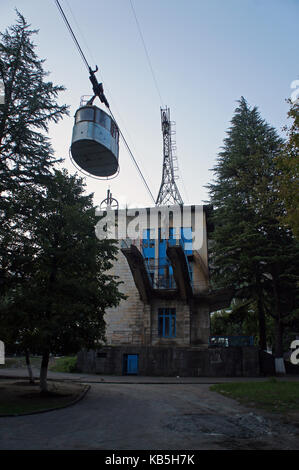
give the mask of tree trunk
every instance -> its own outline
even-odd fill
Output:
[[[30,357],[29,352],[26,348],[25,354],[26,364],[28,372],[29,378],[30,385],[35,383],[32,369],[30,361]]]
[[[280,319],[281,318],[275,318],[275,370],[277,375],[285,375],[286,371],[283,356],[283,325]]]
[[[47,375],[48,371],[49,357],[49,351],[47,350],[43,352],[41,367],[40,374],[40,386],[41,394],[47,394],[48,392]]]
[[[283,357],[283,326],[281,320],[280,322],[280,318],[275,318],[275,356],[276,358]]]
[[[258,309],[258,313],[259,333],[259,346],[261,350],[266,350],[267,348],[266,332],[266,328],[265,313],[263,305],[262,296],[261,290],[259,288],[257,305]]]
[[[273,315],[275,320],[275,366],[276,374],[280,375],[284,375],[286,373],[284,361],[283,356],[283,326],[281,318],[280,300],[279,297],[277,283],[274,275],[273,278],[273,290],[274,306],[275,314]]]

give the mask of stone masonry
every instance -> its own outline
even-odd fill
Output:
[[[239,348],[234,351],[209,349],[210,323],[210,313],[229,306],[233,293],[229,290],[211,291],[209,281],[208,252],[208,223],[209,207],[203,206],[198,211],[198,206],[190,206],[190,211],[194,217],[191,222],[192,229],[195,233],[196,213],[200,213],[201,244],[185,252],[179,240],[167,242],[167,255],[175,283],[162,288],[155,282],[157,273],[148,271],[141,238],[119,240],[119,253],[111,271],[122,283],[118,288],[128,297],[115,308],[108,309],[105,314],[106,330],[106,343],[97,351],[82,351],[78,357],[79,368],[83,371],[110,374],[140,373],[144,375],[210,375],[254,375],[258,373],[258,355],[254,349]],[[175,334],[161,334],[161,327],[158,319],[160,310],[175,311]],[[159,256],[159,241],[157,236],[154,244],[155,257]],[[135,369],[130,373],[129,359],[134,359]],[[175,225],[170,215],[166,225],[171,228]],[[164,216],[159,219],[159,230],[163,227],[165,220]],[[147,214],[148,223],[149,209],[143,209]],[[132,221],[132,209],[130,213],[129,223]],[[116,219],[123,215],[118,211]]]

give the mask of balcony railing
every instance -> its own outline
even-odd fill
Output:
[[[130,248],[131,245],[135,245],[140,251],[144,257],[145,265],[147,271],[152,284],[153,288],[164,289],[176,289],[176,283],[172,272],[172,267],[170,262],[167,257],[159,259],[157,258],[146,258],[145,253],[143,247],[143,239],[131,239],[127,238],[120,241],[120,248]],[[184,243],[182,239],[171,239],[167,240],[167,246],[173,246],[180,245],[184,254],[186,262],[188,267],[189,279],[191,285],[193,288],[193,275],[191,267],[187,256],[184,249]],[[164,269],[170,271],[165,273],[160,272]]]

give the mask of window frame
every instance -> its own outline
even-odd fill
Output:
[[[83,107],[85,108],[80,108],[76,113],[75,119],[75,123],[77,124],[81,122],[87,121],[88,122],[95,122],[95,109],[91,107]],[[84,118],[85,119],[80,118],[82,114],[86,112],[86,111],[91,112],[93,117],[92,119],[88,119]]]
[[[158,336],[161,338],[175,338],[176,336],[176,309],[174,308],[158,308]]]

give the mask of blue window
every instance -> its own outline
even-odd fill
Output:
[[[144,230],[143,229],[143,234],[142,245],[143,253],[145,258],[155,258],[155,243],[154,234],[154,230],[148,229]]]
[[[169,229],[169,237],[168,242],[169,246],[175,246],[177,243],[177,239],[176,241],[175,235],[176,229],[171,227]]]
[[[193,235],[192,228],[188,227],[182,227],[181,230],[181,238],[184,250],[186,255],[191,254],[192,254],[192,241]]]
[[[176,335],[176,309],[174,308],[159,308],[158,311],[158,336],[161,337],[169,338],[177,336]]]
[[[143,231],[142,246],[142,250],[149,274],[152,280],[153,283],[154,281],[155,263],[155,247],[154,230],[152,229],[144,229]]]

